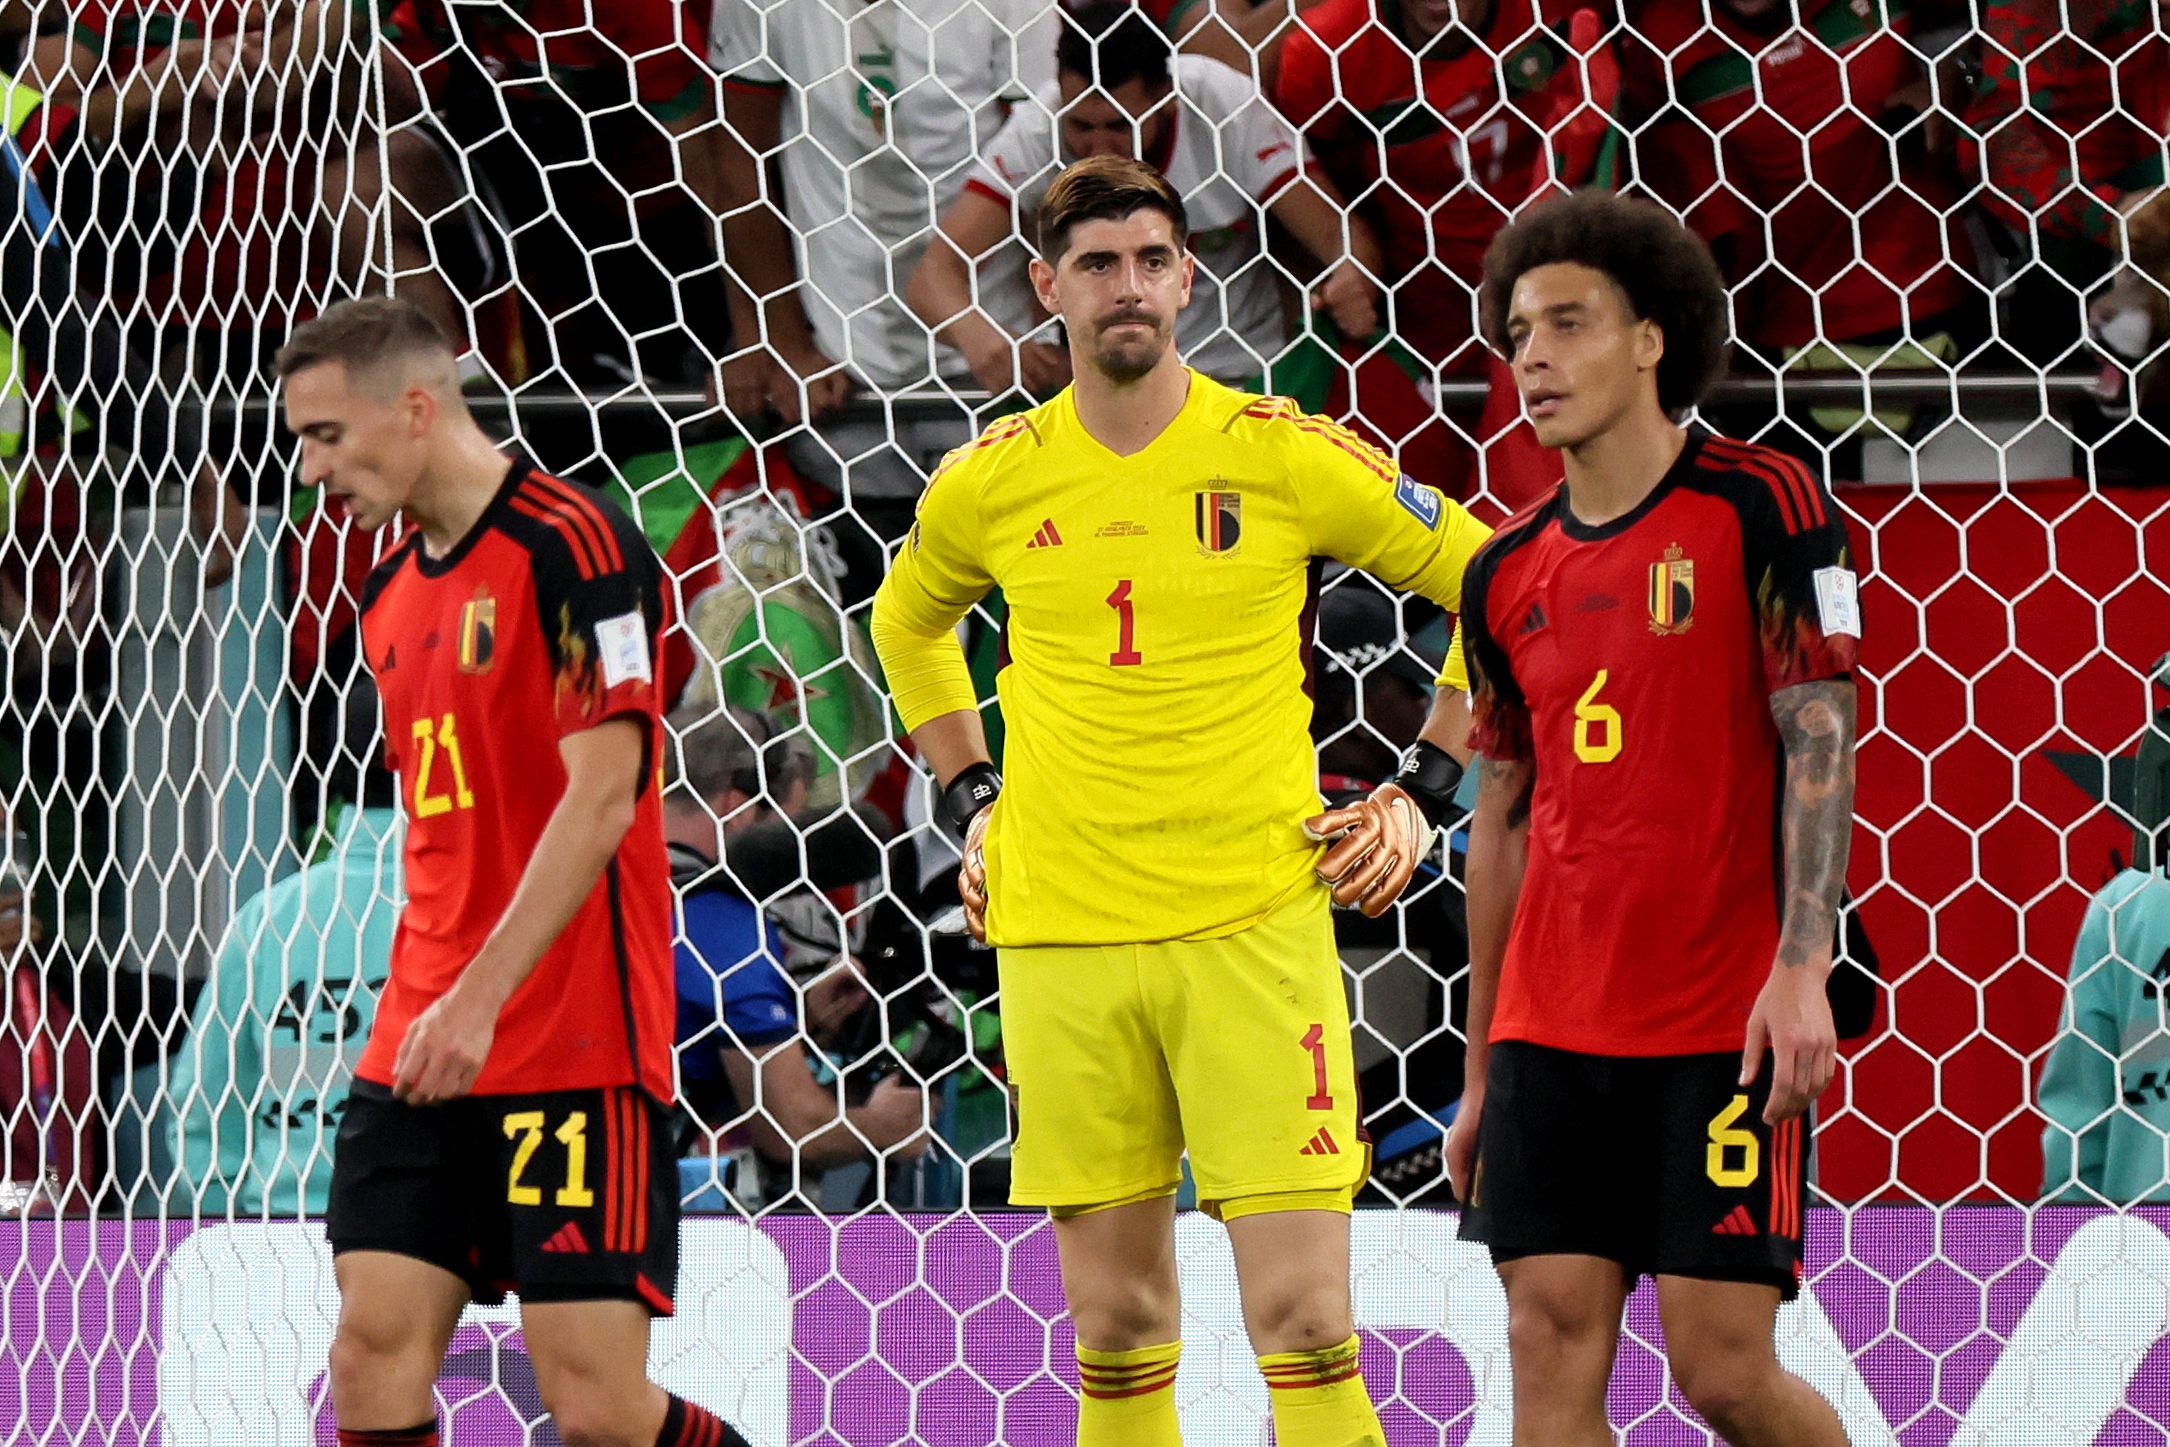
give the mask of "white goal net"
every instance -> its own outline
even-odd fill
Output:
[[[1844,1065],[1818,1112],[1806,1290],[1781,1318],[1781,1355],[1836,1403],[1855,1444],[2142,1444],[2170,1435],[2170,898],[2155,845],[2170,786],[2170,567],[2168,39],[2147,0],[1589,0],[1167,0],[1063,9],[1031,0],[25,0],[0,6],[0,357],[0,812],[2,1443],[329,1443],[324,1370],[335,1303],[320,1225],[334,1131],[385,968],[399,888],[399,818],[355,641],[357,589],[381,549],[300,480],[270,370],[288,331],[342,296],[396,291],[453,335],[474,410],[506,445],[619,501],[668,565],[674,727],[748,808],[694,889],[730,897],[758,941],[744,959],[687,935],[679,958],[684,1226],[680,1311],[656,1333],[656,1374],[766,1447],[1067,1442],[1076,1388],[1048,1228],[1006,1207],[1008,1133],[996,975],[955,922],[952,862],[865,640],[867,602],[933,463],[991,418],[1063,383],[1065,354],[1024,280],[1036,202],[1055,167],[1106,150],[1153,159],[1186,196],[1201,283],[1177,336],[1200,368],[1346,420],[1494,521],[1555,480],[1476,333],[1475,282],[1489,236],[1530,201],[1572,186],[1635,189],[1706,236],[1731,286],[1734,356],[1701,424],[1798,452],[1834,482],[1863,566],[1861,785],[1838,999]],[[1386,920],[1340,922],[1375,1167],[1353,1233],[1364,1370],[1394,1445],[1508,1441],[1505,1302],[1483,1251],[1458,1242],[1438,1150],[1460,1090],[1466,965],[1457,834]],[[1320,601],[1315,732],[1328,795],[1368,789],[1414,736],[1451,621],[1354,575],[1326,575]],[[1182,1216],[1185,1441],[1262,1444],[1269,1419],[1219,1226]],[[451,1443],[552,1443],[512,1312],[476,1308],[457,1334],[438,1392]],[[1654,1304],[1630,1302],[1611,1417],[1639,1445],[1710,1440],[1665,1373]],[[998,755],[999,596],[963,630]]]

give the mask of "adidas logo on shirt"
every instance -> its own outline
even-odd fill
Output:
[[[1028,550],[1045,547],[1062,546],[1063,540],[1052,518],[1045,519],[1028,544]]]
[[[1305,1156],[1334,1155],[1340,1154],[1339,1148],[1327,1128],[1321,1127],[1305,1145],[1300,1149],[1299,1154]]]

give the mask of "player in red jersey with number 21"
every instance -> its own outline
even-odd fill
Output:
[[[678,1254],[676,1173],[665,1111],[672,1094],[673,985],[670,890],[655,776],[663,735],[654,663],[662,620],[659,563],[619,510],[498,450],[466,410],[449,342],[411,302],[374,298],[340,304],[295,332],[279,359],[288,427],[301,438],[302,474],[367,529],[404,517],[408,529],[370,576],[361,599],[363,649],[380,694],[405,811],[404,902],[384,994],[339,1128],[327,1222],[342,1303],[329,1366],[340,1447],[437,1447],[432,1385],[466,1302],[521,1295],[523,1334],[544,1403],[569,1447],[743,1447],[743,1439],[711,1414],[645,1379],[650,1317],[671,1312]]]

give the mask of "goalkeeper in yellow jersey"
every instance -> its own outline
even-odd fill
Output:
[[[1349,1291],[1348,1209],[1368,1166],[1328,898],[1383,914],[1427,852],[1458,777],[1467,717],[1457,648],[1427,726],[1396,780],[1352,808],[1321,814],[1307,689],[1317,558],[1335,558],[1456,609],[1462,571],[1487,529],[1348,431],[1277,400],[1237,392],[1185,367],[1170,340],[1194,274],[1182,201],[1151,166],[1111,156],[1069,166],[1046,191],[1032,276],[1041,302],[1065,323],[1076,383],[1046,404],[997,423],[939,467],[874,604],[873,637],[903,721],[943,788],[943,810],[967,838],[961,887],[972,928],[998,947],[1005,1048],[1018,1111],[1012,1201],[1052,1210],[1082,1379],[1079,1447],[1166,1447],[1179,1442],[1173,1389],[1180,1343],[1172,1209],[1186,1146],[1202,1201],[1226,1223],[1281,1447],[1384,1447],[1360,1373]],[[1006,787],[992,767],[954,624],[996,586],[1008,601],[1008,661],[997,681],[1008,730]]]

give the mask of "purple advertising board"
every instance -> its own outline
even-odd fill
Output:
[[[853,1220],[688,1218],[676,1318],[659,1325],[650,1364],[665,1385],[725,1413],[760,1447],[1051,1446],[1075,1440],[1074,1367],[1050,1232],[1040,1217],[995,1215]],[[1855,1447],[2136,1446],[2170,1438],[2170,1209],[1867,1208],[1810,1215],[1808,1290],[1780,1318],[1780,1355],[1835,1402]],[[336,1303],[320,1228],[310,1224],[14,1222],[0,1229],[6,1332],[0,1351],[0,1443],[329,1445],[332,1437],[322,1377]],[[1359,1213],[1352,1259],[1365,1374],[1395,1447],[1505,1444],[1510,1396],[1503,1296],[1482,1252],[1455,1240],[1451,1213]],[[1186,1216],[1178,1228],[1187,1321],[1178,1397],[1189,1447],[1253,1447],[1266,1441],[1266,1394],[1244,1341],[1225,1236],[1210,1221]],[[472,1310],[455,1337],[440,1388],[451,1447],[552,1443],[510,1307]],[[1710,1441],[1664,1374],[1655,1303],[1646,1283],[1628,1305],[1610,1413],[1633,1447]]]

